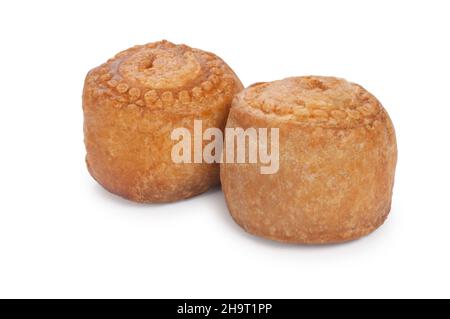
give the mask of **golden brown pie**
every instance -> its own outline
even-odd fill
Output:
[[[134,201],[143,202],[167,202],[190,197],[205,191],[211,186],[219,182],[219,164],[195,163],[174,163],[171,158],[171,148],[177,141],[171,139],[171,133],[174,128],[184,127],[192,130],[194,120],[203,120],[203,130],[211,127],[224,128],[233,96],[242,89],[242,84],[234,73],[223,60],[211,53],[181,45],[176,45],[166,41],[135,46],[120,53],[100,66],[90,71],[86,77],[83,94],[84,128],[85,142],[87,153],[86,160],[89,171],[94,178],[109,191]]]
[[[257,83],[240,92],[233,102],[227,124],[229,128],[279,128],[279,170],[273,174],[261,174],[261,163],[221,163],[221,181],[227,204],[235,221],[250,233],[278,241],[296,243],[330,243],[352,240],[372,232],[383,223],[390,210],[397,154],[396,139],[392,123],[384,108],[376,98],[359,85],[334,77],[303,76],[267,83]]]

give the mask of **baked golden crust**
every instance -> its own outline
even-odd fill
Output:
[[[86,159],[88,168],[92,176],[108,190],[128,199],[140,202],[167,202],[190,197],[205,191],[219,180],[219,168],[217,164],[174,164],[171,159],[171,150],[176,141],[171,140],[170,135],[174,128],[185,127],[192,131],[194,119],[203,120],[203,128],[213,127],[224,128],[232,98],[243,86],[233,71],[217,55],[183,45],[176,45],[166,41],[162,41],[143,45],[136,46],[121,52],[105,63],[89,72],[86,78],[83,93],[84,131],[87,154]]]
[[[310,76],[285,79],[269,83],[260,83],[243,90],[234,99],[226,127],[279,128],[279,171],[271,175],[260,174],[261,164],[239,164],[221,163],[221,181],[227,204],[235,221],[252,234],[283,242],[317,244],[346,241],[358,238],[371,232],[383,223],[390,210],[397,154],[395,133],[390,118],[378,100],[360,86],[338,78]]]
[[[370,124],[381,115],[382,108],[376,98],[359,85],[351,83],[339,78],[318,76],[306,76],[304,77],[293,77],[268,83],[258,83],[253,85],[243,94],[238,97],[243,99],[241,103],[253,108],[255,112],[259,111],[267,117],[290,122],[305,126],[337,128],[348,128]]]

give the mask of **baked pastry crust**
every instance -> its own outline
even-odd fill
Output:
[[[219,164],[174,164],[171,159],[171,150],[176,141],[171,140],[170,134],[174,128],[184,127],[192,130],[194,119],[202,120],[203,128],[213,127],[224,128],[233,95],[243,88],[241,83],[233,71],[217,55],[183,45],[176,45],[167,41],[163,41],[143,45],[139,45],[121,52],[87,74],[83,92],[84,132],[87,153],[86,160],[89,171],[98,182],[111,192],[138,202],[167,202],[187,198],[205,191],[210,187],[219,182]]]
[[[334,77],[303,76],[267,83],[257,83],[240,92],[234,99],[226,127],[279,128],[279,171],[272,175],[260,174],[260,164],[241,164],[221,163],[221,181],[227,204],[235,221],[250,233],[282,242],[315,244],[341,242],[358,238],[371,232],[383,223],[390,210],[397,154],[395,131],[388,114],[376,98],[359,85]]]

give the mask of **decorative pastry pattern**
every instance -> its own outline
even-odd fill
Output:
[[[185,45],[176,45],[167,41],[162,41],[151,44],[136,46],[121,52],[101,66],[92,70],[86,80],[90,87],[94,87],[104,95],[111,97],[116,101],[115,107],[120,108],[133,104],[151,109],[158,109],[182,105],[193,101],[199,101],[208,96],[220,94],[230,91],[236,86],[235,75],[223,61],[214,54],[189,47]]]
[[[328,127],[349,127],[370,124],[378,117],[382,109],[380,104],[375,97],[358,85],[338,78],[328,77],[308,76],[310,77],[294,77],[269,83],[258,83],[247,89],[243,100],[251,107],[261,111],[267,115],[273,115],[291,121],[295,121],[307,125],[316,125]]]

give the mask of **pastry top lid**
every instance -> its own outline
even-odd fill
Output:
[[[135,46],[119,53],[105,63],[89,72],[86,79],[85,88],[93,90],[98,94],[105,94],[117,102],[117,108],[131,103],[144,107],[155,109],[169,107],[177,103],[182,104],[188,104],[200,101],[206,97],[213,96],[219,92],[233,94],[241,84],[232,70],[218,57],[211,53],[189,47],[185,45],[177,45],[164,40],[159,42]]]
[[[307,76],[303,77],[292,77],[272,82],[262,83],[257,83],[247,88],[239,94],[233,105],[245,105],[251,108],[253,112],[274,118],[307,125],[329,127],[353,127],[372,123],[382,112],[383,108],[378,100],[361,86],[339,78],[318,76]]]

